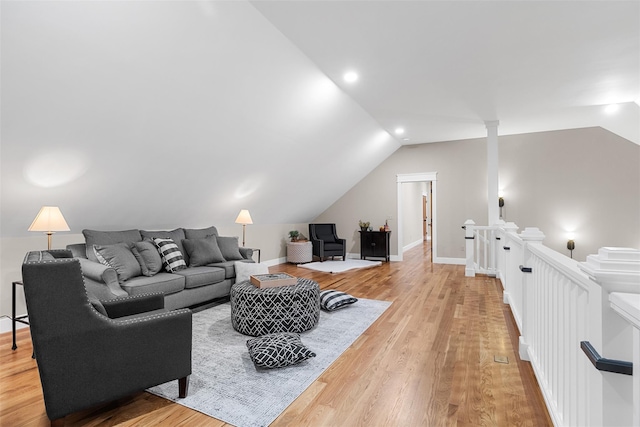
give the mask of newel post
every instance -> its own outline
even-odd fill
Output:
[[[520,235],[524,243],[522,264],[520,266],[520,271],[523,276],[522,281],[522,330],[522,334],[519,338],[519,355],[522,360],[530,360],[528,352],[529,345],[527,342],[533,326],[532,324],[535,320],[533,317],[534,313],[529,310],[529,305],[533,299],[532,294],[534,283],[532,275],[533,272],[531,262],[532,256],[529,247],[531,244],[541,245],[545,237],[544,233],[535,227],[526,227]]]
[[[635,249],[605,247],[600,248],[597,255],[589,255],[586,261],[577,265],[592,281],[589,293],[589,312],[591,316],[588,331],[590,344],[599,354],[601,358],[624,363],[633,362],[632,375],[626,375],[600,370],[589,364],[587,374],[590,395],[589,418],[591,425],[627,425],[640,426],[640,362],[640,323],[636,317],[640,311],[640,251]]]
[[[470,219],[464,222],[465,234],[465,251],[466,255],[465,272],[465,277],[475,277],[475,265],[474,261],[475,257],[474,252],[474,230],[475,222]]]

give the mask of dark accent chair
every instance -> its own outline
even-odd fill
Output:
[[[340,256],[346,261],[346,239],[342,239],[337,236],[335,224],[309,224],[309,233],[313,248],[313,255],[319,257],[321,261],[328,257]]]
[[[102,303],[88,294],[85,288],[79,260],[62,257],[60,253],[29,252],[22,266],[23,281],[34,351],[42,386],[46,411],[52,426],[64,425],[64,417],[68,414],[122,398],[150,387],[176,379],[179,379],[179,397],[186,397],[191,370],[192,314],[189,309],[164,311],[164,295],[156,294],[117,298]]]

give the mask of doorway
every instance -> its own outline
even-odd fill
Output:
[[[431,249],[429,252],[432,260],[437,259],[437,211],[436,207],[437,183],[437,172],[424,172],[426,173],[404,174],[397,174],[397,199],[398,237],[398,260],[402,262],[404,249],[404,213],[407,203],[404,199],[402,185],[406,183],[426,183],[429,192],[430,200],[430,205],[426,206],[423,198],[423,208],[429,212],[423,212],[423,217],[427,218],[423,226],[425,237],[430,230],[431,241],[430,239]],[[429,219],[428,213],[431,214]]]

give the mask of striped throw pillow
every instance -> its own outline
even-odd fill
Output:
[[[167,272],[176,272],[187,268],[186,263],[180,250],[175,242],[169,238],[154,238],[153,240],[158,249],[164,267]]]
[[[346,306],[354,303],[358,301],[358,299],[346,293],[340,291],[334,290],[325,290],[320,292],[320,304],[321,308],[327,311],[333,311]]]

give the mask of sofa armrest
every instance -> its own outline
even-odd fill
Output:
[[[66,246],[67,250],[71,251],[73,257],[76,258],[82,258],[86,259],[87,258],[86,253],[86,244],[82,243],[77,243],[79,244],[71,244]]]
[[[108,267],[99,263],[83,258],[76,258],[80,263],[83,275],[99,283],[105,284],[114,295],[119,296],[128,296],[128,293],[121,288],[118,279],[116,270],[111,267]]]
[[[145,294],[123,297],[100,301],[105,309],[109,318],[113,319],[152,311],[162,309],[164,308],[164,294],[160,293],[155,293],[151,294]]]
[[[240,254],[242,255],[244,259],[252,259],[253,253],[253,249],[244,247],[239,247]]]

